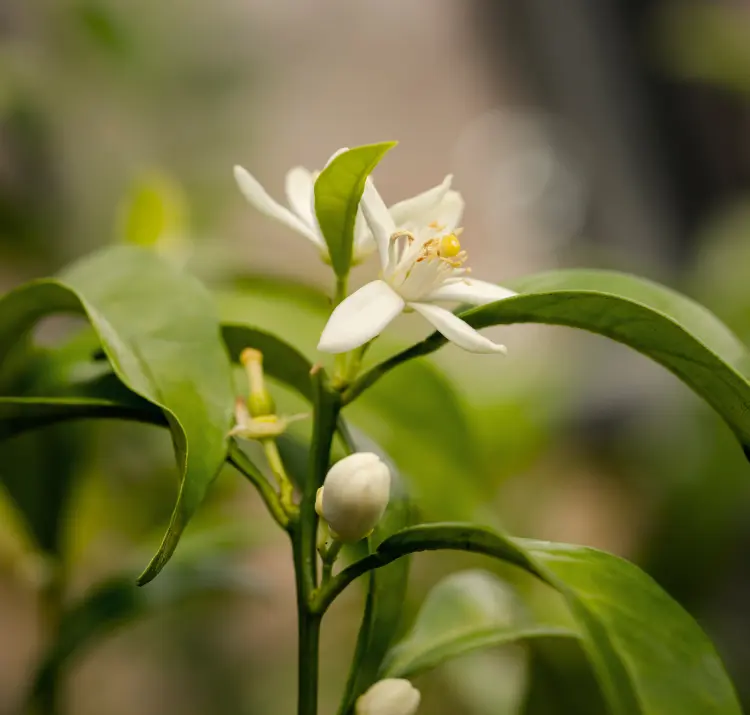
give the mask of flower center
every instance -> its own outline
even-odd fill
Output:
[[[433,222],[428,227],[432,232],[432,237],[420,239],[408,230],[400,230],[392,235],[389,250],[389,266],[385,273],[386,280],[407,300],[417,300],[449,281],[460,280],[459,276],[468,273],[470,269],[463,267],[468,256],[459,239],[462,229],[458,228],[447,234],[443,233],[445,227]]]

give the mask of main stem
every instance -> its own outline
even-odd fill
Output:
[[[342,382],[346,379],[347,371],[347,353],[340,353],[335,355],[334,362],[334,380]],[[348,276],[341,277],[337,275],[336,282],[336,287],[333,305],[334,310],[347,296],[348,288]]]
[[[296,581],[298,618],[298,715],[317,715],[318,679],[318,653],[320,626],[322,614],[313,611],[312,602],[318,583],[317,554],[317,534],[318,518],[314,508],[317,490],[322,484],[329,466],[331,446],[340,408],[340,395],[328,387],[328,381],[323,371],[319,370],[312,375],[314,394],[314,424],[308,477],[304,485],[300,508],[299,521],[291,531]]]
[[[302,542],[298,531],[293,537],[297,592],[298,628],[298,715],[316,715],[317,711],[318,689],[318,657],[321,616],[310,612],[307,591],[303,574],[305,570],[303,555]]]

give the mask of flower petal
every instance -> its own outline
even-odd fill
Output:
[[[372,234],[368,227],[363,215],[361,208],[359,208],[356,215],[354,238],[354,258],[355,262],[361,262],[369,256],[376,248],[376,244]]]
[[[463,214],[465,203],[462,196],[459,192],[451,190],[446,193],[433,219],[439,226],[445,226],[445,232],[453,232],[460,224]]]
[[[373,182],[368,178],[366,182],[361,201],[360,207],[377,246],[379,253],[382,267],[385,271],[388,264],[388,250],[391,237],[396,232],[396,226],[382,198],[375,187]]]
[[[422,315],[446,338],[460,347],[468,351],[478,353],[501,353],[505,354],[507,350],[505,346],[494,343],[480,334],[465,322],[449,311],[438,306],[425,303],[409,303],[408,305]]]
[[[361,346],[378,335],[404,309],[404,301],[388,284],[380,279],[367,284],[350,295],[334,309],[322,333],[318,347],[321,351],[331,353],[342,353]]]
[[[461,278],[453,282],[447,283],[427,295],[424,300],[428,302],[439,301],[451,301],[465,303],[478,306],[515,296],[515,292],[492,283],[468,278]]]
[[[314,225],[313,216],[311,209],[311,202],[310,198],[313,192],[313,180],[312,173],[304,167],[299,166],[293,168],[287,173],[285,183],[286,196],[289,204],[293,211],[308,225]]]
[[[389,210],[394,222],[398,226],[419,226],[426,225],[437,219],[438,209],[451,185],[452,175],[448,174],[441,184],[413,197],[394,204]]]
[[[234,166],[234,175],[238,185],[245,198],[258,210],[262,213],[284,224],[312,241],[319,246],[324,245],[321,239],[311,227],[291,211],[271,198],[255,178],[240,166]]]

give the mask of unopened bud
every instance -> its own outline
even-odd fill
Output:
[[[250,414],[254,417],[263,417],[275,414],[275,405],[272,397],[265,386],[263,366],[263,356],[261,352],[252,348],[245,348],[240,355],[240,361],[244,367],[248,378],[249,388],[248,406]]]
[[[332,531],[341,542],[354,543],[369,535],[381,518],[388,504],[390,488],[390,470],[376,454],[363,452],[353,454],[337,462],[328,472],[320,496],[320,512]]]
[[[355,709],[356,715],[414,715],[418,708],[421,697],[420,693],[408,680],[389,678],[377,682],[366,691],[357,701]]]

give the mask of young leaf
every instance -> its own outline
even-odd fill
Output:
[[[511,538],[473,525],[444,523],[409,527],[381,543],[376,553],[354,564],[336,576],[319,607],[323,608],[357,575],[407,554],[420,551],[450,549],[481,553],[519,566],[549,584],[563,595],[579,628],[583,646],[591,662],[613,715],[741,715],[741,710],[732,685],[712,644],[694,620],[649,577],[633,565],[617,557],[590,548]]]
[[[64,312],[85,314],[96,332],[117,377],[131,390],[160,409],[170,426],[182,480],[174,512],[161,547],[139,580],[142,585],[154,578],[169,559],[189,519],[196,510],[224,460],[233,400],[230,364],[220,338],[218,321],[210,295],[196,279],[177,271],[153,253],[133,247],[119,246],[102,251],[76,264],[59,279],[37,281],[21,287],[0,299],[0,348],[10,346],[28,332],[38,320],[47,315]]]
[[[391,141],[377,144],[367,145],[342,152],[329,163],[317,179],[314,186],[315,202],[315,211],[321,231],[328,247],[332,265],[336,275],[342,278],[348,275],[351,266],[355,223],[359,204],[367,178],[382,158],[396,143]]]
[[[553,636],[577,636],[572,631],[535,622],[511,587],[489,571],[471,570],[451,574],[436,585],[427,596],[412,628],[405,638],[390,650],[383,665],[381,677],[395,677],[410,678],[447,660],[480,649],[504,644],[526,638]]]

